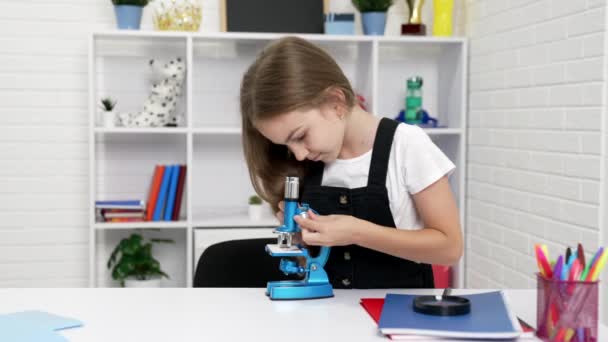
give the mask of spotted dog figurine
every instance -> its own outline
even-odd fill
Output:
[[[176,110],[177,104],[182,92],[182,87],[185,79],[186,71],[186,64],[182,57],[177,58],[164,62],[157,59],[150,59],[149,64],[153,72],[154,82],[152,86],[151,92],[145,102],[143,111],[134,113],[121,113],[119,116],[121,125],[128,127],[152,127],[177,126],[180,120],[179,116]]]

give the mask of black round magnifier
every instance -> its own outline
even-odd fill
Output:
[[[440,316],[451,316],[469,314],[471,308],[470,301],[466,298],[455,296],[450,296],[451,289],[446,288],[441,296],[419,296],[414,299],[413,306],[414,311],[419,313]]]

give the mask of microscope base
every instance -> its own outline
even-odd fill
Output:
[[[331,284],[325,283],[314,284],[303,281],[275,281],[273,282],[269,282],[267,286],[266,294],[270,299],[275,300],[312,299],[333,297],[333,290]]]

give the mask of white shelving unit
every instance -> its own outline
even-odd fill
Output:
[[[247,197],[253,193],[242,152],[238,96],[241,77],[262,47],[283,34],[217,33],[212,34],[144,31],[111,31],[93,33],[90,38],[89,64],[90,154],[90,286],[114,286],[105,265],[107,257],[117,241],[134,229],[155,229],[150,235],[175,238],[177,245],[159,246],[155,252],[163,269],[172,276],[163,286],[191,287],[198,256],[206,246],[226,239],[269,236],[277,222],[268,209],[268,218],[253,223],[247,216]],[[433,140],[458,167],[449,179],[457,200],[464,230],[466,133],[467,41],[460,38],[299,35],[326,49],[336,60],[350,80],[356,92],[364,96],[369,110],[376,115],[395,117],[404,106],[406,78],[417,75],[424,78],[424,108],[445,127],[425,130]],[[186,58],[188,69],[181,109],[186,116],[182,127],[150,128],[105,128],[97,126],[97,104],[102,96],[115,97],[118,111],[135,111],[141,108],[150,88],[148,62],[150,58],[170,59],[179,56]],[[110,223],[95,222],[94,200],[107,199],[146,199],[155,164],[187,164],[187,175],[180,221],[174,222]],[[464,287],[464,257],[454,272],[454,287]]]

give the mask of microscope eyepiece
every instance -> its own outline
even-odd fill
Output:
[[[285,182],[285,196],[284,196],[286,200],[296,200],[296,202],[299,198],[299,178],[297,177],[291,177],[287,176]]]

